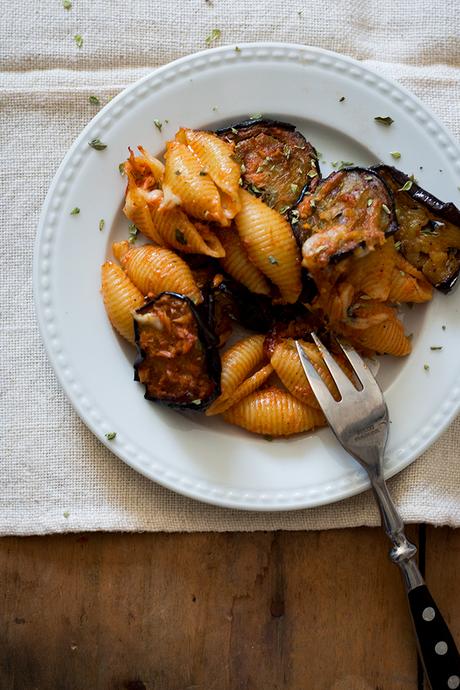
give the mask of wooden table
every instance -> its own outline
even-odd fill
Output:
[[[399,572],[386,557],[388,545],[379,529],[363,529],[317,532],[154,534],[93,534],[0,539],[0,689],[8,690],[420,690],[423,686]],[[419,546],[420,565],[456,639],[460,640],[460,531],[412,525],[408,534]]]

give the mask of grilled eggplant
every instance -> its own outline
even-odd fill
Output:
[[[303,253],[303,265],[312,273],[349,255],[359,248],[370,250],[384,243],[385,237],[396,232],[397,226],[392,195],[387,186],[375,172],[357,167],[353,167],[334,172],[319,183],[311,193],[306,194],[291,217],[294,233]]]
[[[212,311],[208,300],[197,306],[186,296],[171,292],[163,292],[155,298],[136,310],[134,314],[134,330],[138,356],[134,364],[135,379],[145,385],[145,399],[162,403],[174,408],[204,410],[220,393],[220,378],[221,368],[220,359],[217,349],[217,339],[213,332]]]
[[[318,181],[320,174],[316,150],[291,124],[263,119],[247,120],[216,132],[222,139],[235,143],[235,156],[241,165],[243,186],[255,195],[260,197],[266,204],[283,214],[298,202],[305,190],[313,187]]]
[[[383,165],[373,168],[392,190],[395,202],[395,208],[399,229],[395,239],[400,242],[400,251],[409,262],[423,273],[429,282],[439,290],[446,293],[450,291],[458,278],[460,270],[460,211],[452,202],[443,202],[416,184],[410,177],[393,167]]]

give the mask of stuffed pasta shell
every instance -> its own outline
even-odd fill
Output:
[[[164,168],[162,163],[148,154],[143,148],[139,147],[142,155],[136,157],[131,148],[129,157],[124,166],[124,171],[127,177],[127,186],[123,211],[127,218],[144,234],[158,244],[162,244],[161,238],[154,225],[149,208],[149,201],[161,199],[161,192],[158,188],[163,176]]]
[[[134,344],[133,311],[143,305],[144,299],[142,292],[133,284],[124,271],[119,266],[107,260],[101,267],[101,291],[106,311],[112,325],[125,339]]]
[[[240,192],[241,210],[235,218],[236,227],[242,243],[252,263],[279,288],[282,297],[285,302],[294,303],[298,298],[302,289],[301,278],[301,263],[299,251],[289,223],[276,211],[270,208],[263,202],[242,188]]]
[[[217,414],[221,414],[226,410],[262,386],[274,371],[272,364],[267,364],[259,369],[235,388],[230,395],[222,396],[213,403],[206,413],[210,416]]]
[[[189,214],[195,218],[208,222],[215,222],[223,226],[228,226],[230,222],[223,209],[219,192],[211,177],[195,154],[183,143],[176,141],[171,141],[166,145],[165,162],[165,173],[162,187],[164,196],[162,208],[172,208],[176,205],[180,205]]]
[[[198,158],[203,168],[207,172],[219,191],[224,215],[232,220],[241,208],[239,196],[241,168],[234,156],[234,145],[224,141],[213,133],[200,130],[181,128],[176,136],[176,140],[188,145]]]
[[[221,390],[221,395],[216,399],[207,412],[208,415],[220,414],[243,398],[257,389],[267,380],[273,371],[273,365],[266,363],[264,349],[264,336],[256,335],[242,339],[225,352],[222,357]]]
[[[271,291],[269,283],[261,271],[251,262],[238,234],[233,227],[228,229],[218,229],[216,233],[224,249],[224,254],[220,259],[220,263],[225,271],[236,280],[247,288],[252,292],[260,294],[270,295]]]
[[[150,214],[155,231],[155,236],[151,236],[146,233],[150,238],[163,246],[175,249],[183,253],[192,253],[201,254],[215,258],[225,257],[225,251],[219,239],[213,231],[204,224],[200,224],[200,228],[190,220],[184,211],[179,207],[174,207],[170,209],[161,208],[162,197],[148,203]],[[159,237],[160,243],[154,238]]]
[[[294,340],[290,339],[286,339],[277,344],[271,357],[271,363],[276,373],[284,385],[292,395],[302,402],[311,406],[319,409],[319,405],[307,379],[305,375],[296,349]],[[317,347],[312,343],[299,340],[307,355],[318,373],[326,384],[333,397],[338,397],[338,392],[334,382],[321,356]]]
[[[113,253],[120,262],[128,277],[144,296],[154,297],[162,292],[167,291],[175,292],[188,297],[197,304],[202,301],[202,295],[196,284],[190,269],[186,263],[172,251],[152,245],[146,245],[139,247],[130,247],[128,241],[113,244]]]
[[[422,303],[432,299],[433,292],[433,288],[421,271],[412,266],[402,255],[398,255],[395,265],[392,272],[391,288],[387,299],[391,302],[401,302]]]
[[[264,357],[264,336],[260,335],[255,335],[242,339],[226,351],[222,357],[222,366],[221,391],[223,396],[229,397],[257,366],[262,364]]]
[[[273,386],[253,393],[243,399],[224,413],[224,419],[230,423],[241,427],[254,433],[272,436],[288,436],[326,425],[325,417],[322,412],[301,402],[289,393]]]
[[[395,309],[380,303],[356,305],[347,323],[335,325],[336,330],[346,336],[352,344],[369,351],[381,354],[388,354],[396,356],[405,356],[411,352],[411,346],[410,339],[405,336],[403,326],[397,317]]]
[[[123,169],[124,173],[131,178],[138,188],[148,192],[158,188],[162,181],[164,173],[165,167],[163,163],[153,156],[143,147],[139,145],[138,148],[140,155],[136,156],[131,148],[128,149],[130,154],[127,160],[124,164]]]
[[[398,255],[394,247],[394,243],[392,238],[388,238],[382,246],[370,252],[365,256],[361,258],[355,258],[351,260],[350,265],[346,273],[347,279],[355,289],[356,292],[364,294],[371,299],[379,301],[386,301],[389,295],[392,282],[393,271]]]

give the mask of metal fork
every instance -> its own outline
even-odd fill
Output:
[[[359,389],[352,383],[316,334],[312,333],[313,338],[336,385],[341,399],[336,401],[309,359],[303,347],[296,341],[297,350],[306,376],[334,434],[344,448],[367,472],[376,501],[380,511],[382,524],[393,545],[390,551],[390,557],[400,568],[406,589],[420,656],[432,690],[450,690],[460,688],[460,655],[447,625],[433,599],[416,564],[415,557],[417,549],[407,538],[404,532],[404,525],[388,491],[383,474],[383,457],[388,434],[388,410],[381,391],[369,368],[354,349],[342,341],[337,341],[360,384]]]

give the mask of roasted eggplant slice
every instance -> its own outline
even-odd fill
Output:
[[[314,191],[304,196],[297,208],[293,220],[294,230],[298,243],[302,246],[303,264],[313,274],[317,270],[336,262],[360,248],[370,250],[383,244],[386,236],[396,232],[397,226],[392,195],[387,186],[375,172],[360,168],[354,167],[334,172],[318,184]]]
[[[221,368],[220,359],[217,349],[217,339],[212,331],[212,314],[207,300],[197,307],[187,296],[171,292],[164,292],[135,311],[134,316],[134,329],[138,355],[134,364],[135,379],[145,385],[145,399],[160,402],[174,408],[204,410],[220,393],[220,378]]]
[[[460,210],[452,202],[443,202],[416,184],[410,177],[393,167],[381,165],[373,168],[392,190],[395,201],[395,207],[399,228],[395,239],[400,242],[400,251],[409,262],[423,273],[429,282],[438,289],[446,293],[450,291],[458,278],[460,270]]]
[[[305,190],[313,187],[319,178],[320,174],[316,150],[291,124],[263,119],[255,119],[242,122],[216,132],[222,139],[235,143],[235,156],[241,165],[243,186],[261,199],[268,205],[283,214],[297,203]]]

